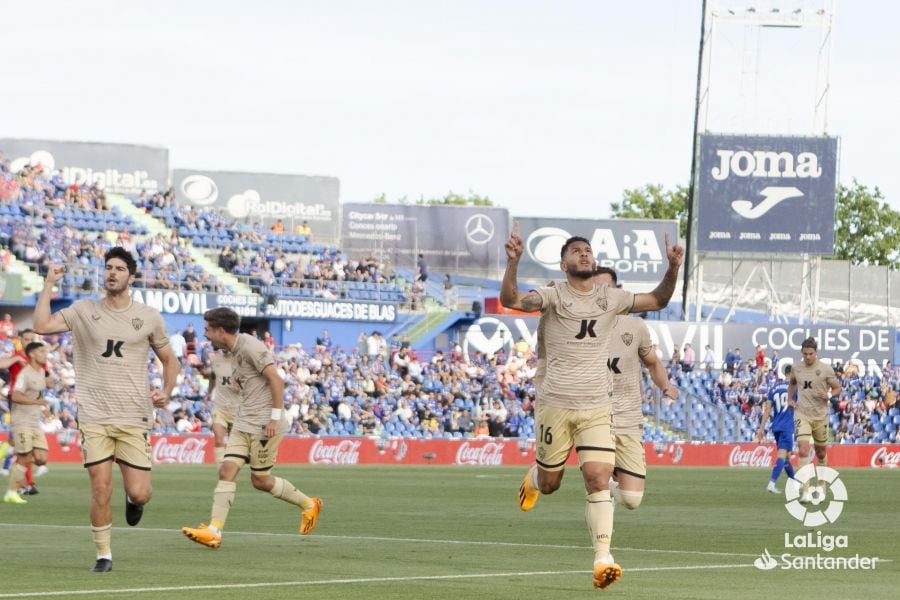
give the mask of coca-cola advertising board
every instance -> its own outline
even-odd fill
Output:
[[[526,466],[534,463],[534,440],[499,439],[451,440],[425,440],[390,438],[307,438],[287,437],[280,443],[277,460],[281,464],[345,465],[403,465]],[[646,463],[650,466],[704,466],[769,469],[774,465],[776,454],[775,444],[701,443],[661,443],[645,442]],[[209,436],[187,435],[166,435],[151,437],[151,451],[154,464],[215,464],[213,438]],[[857,444],[828,447],[828,465],[835,467],[900,468],[900,445]],[[50,463],[76,463],[82,461],[77,435],[61,437],[50,435],[48,439]],[[578,465],[574,451],[567,462],[572,466]]]

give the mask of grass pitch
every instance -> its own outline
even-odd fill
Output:
[[[567,473],[559,493],[541,498],[533,512],[520,513],[515,499],[523,468],[283,466],[275,470],[310,495],[321,495],[326,502],[317,529],[309,537],[298,536],[299,510],[251,488],[246,468],[242,473],[221,549],[209,550],[182,537],[179,527],[207,522],[216,475],[213,466],[159,466],[154,469],[154,496],[139,527],[129,528],[124,523],[124,499],[118,474],[114,484],[113,573],[89,574],[95,555],[87,522],[88,481],[80,465],[51,465],[51,472],[37,481],[41,493],[24,506],[0,504],[0,536],[3,546],[1,598],[44,597],[234,599],[247,597],[341,599],[350,597],[411,599],[476,598],[583,598],[603,593],[592,589],[590,573],[592,554],[583,519],[584,494],[578,470]],[[895,598],[900,585],[900,473],[895,470],[841,469],[849,499],[836,523],[818,528],[825,535],[847,535],[847,549],[785,548],[785,536],[805,535],[807,530],[784,509],[784,497],[766,494],[767,469],[651,468],[643,504],[637,511],[617,510],[612,552],[624,571],[623,579],[609,588],[608,597],[659,599],[755,599],[768,597],[863,598],[870,600]],[[766,549],[772,554],[881,557],[874,570],[759,570],[753,563]]]

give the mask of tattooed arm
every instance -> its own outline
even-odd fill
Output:
[[[675,290],[678,278],[678,273],[682,263],[684,254],[684,249],[678,245],[672,246],[669,241],[668,234],[665,234],[665,245],[668,258],[668,268],[662,280],[656,288],[649,293],[643,293],[635,294],[634,303],[631,312],[642,312],[658,310],[666,307]]]
[[[518,233],[518,227],[516,227],[505,245],[507,256],[507,266],[502,281],[500,295],[500,301],[504,307],[529,312],[539,311],[542,306],[542,300],[540,295],[533,291],[522,293],[518,291],[517,276],[517,266],[523,252],[523,243]]]

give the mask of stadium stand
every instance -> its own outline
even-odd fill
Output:
[[[125,246],[140,260],[138,288],[236,293],[236,285],[261,296],[389,301],[411,309],[479,303],[496,291],[499,282],[431,271],[428,283],[417,282],[412,269],[397,269],[373,256],[350,257],[333,245],[317,243],[314,235],[268,230],[255,223],[238,222],[215,210],[176,206],[173,190],[125,199],[106,195],[100,188],[80,182],[66,184],[59,172],[44,173],[39,165],[10,174],[7,161],[0,159],[0,265],[6,270],[22,264],[38,282],[52,261],[69,264],[61,293],[72,298],[97,292],[104,251],[115,244]],[[293,419],[292,434],[328,436],[356,435],[426,438],[514,437],[531,438],[534,434],[533,404],[535,398],[533,357],[512,355],[462,357],[461,350],[430,356],[404,348],[397,334],[385,350],[372,353],[365,335],[357,348],[287,346],[275,354],[286,385],[286,404]],[[752,441],[759,424],[761,404],[774,380],[773,370],[750,363],[685,370],[680,362],[671,364],[670,376],[683,392],[675,402],[664,404],[649,387],[644,407],[646,441]],[[878,373],[859,374],[849,365],[838,373],[844,390],[831,415],[836,444],[898,442],[900,374],[889,366]],[[155,433],[206,432],[209,420],[208,383],[201,373],[207,364],[208,345],[200,342],[180,377],[176,393],[166,409],[158,411]],[[77,412],[71,351],[67,335],[48,338],[51,347],[48,425],[63,440],[75,437]],[[407,319],[395,331],[408,336],[441,322],[451,311],[442,307],[416,319]],[[235,277],[235,286],[219,280],[208,265]],[[14,350],[11,337],[0,341],[0,353]],[[8,421],[8,406],[0,403],[0,428]],[[149,378],[160,378],[159,369],[152,367]],[[444,280],[449,280],[454,292],[448,295]]]

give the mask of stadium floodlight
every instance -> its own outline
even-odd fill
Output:
[[[714,8],[711,12],[711,16],[716,19],[733,23],[739,23],[752,26],[782,28],[798,28],[806,26],[821,26],[823,22],[831,17],[832,11],[821,8],[814,11],[801,7],[797,7],[792,10],[788,7],[783,11],[781,7],[761,8],[752,5],[746,7],[742,10],[738,7],[726,7],[721,10]]]

